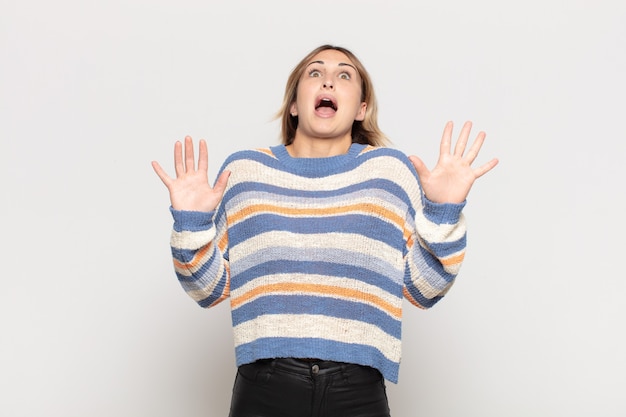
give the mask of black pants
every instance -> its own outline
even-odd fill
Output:
[[[305,359],[267,359],[239,367],[234,386],[230,413],[230,417],[389,417],[389,410],[384,380],[379,371],[373,368],[351,364]]]

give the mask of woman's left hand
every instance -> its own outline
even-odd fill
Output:
[[[494,168],[499,161],[495,158],[476,169],[471,167],[479,152],[486,136],[484,132],[480,131],[465,156],[464,154],[471,130],[472,123],[468,121],[464,124],[452,154],[451,152],[451,142],[453,123],[449,121],[445,126],[440,146],[440,155],[436,165],[432,171],[427,168],[421,159],[416,156],[409,157],[416,170],[426,197],[436,203],[461,203],[465,200],[475,180]]]

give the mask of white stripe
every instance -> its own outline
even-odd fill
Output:
[[[408,169],[398,158],[390,156],[379,156],[361,164],[353,170],[325,177],[323,180],[295,175],[283,170],[277,170],[251,159],[241,159],[233,161],[225,168],[237,174],[230,177],[229,188],[240,182],[255,181],[261,180],[263,183],[289,189],[296,189],[330,191],[360,183],[354,179],[366,180],[371,178],[384,179],[403,185],[405,187],[414,184],[415,190],[420,190],[413,174]]]
[[[445,224],[441,225],[429,221],[422,213],[422,195],[420,187],[413,174],[398,158],[390,156],[380,156],[369,160],[350,171],[327,177],[322,182],[317,178],[307,178],[291,174],[287,172],[270,168],[253,160],[238,160],[230,164],[228,169],[238,173],[229,186],[236,185],[235,181],[243,182],[248,181],[259,181],[261,172],[263,172],[262,181],[267,184],[294,190],[295,189],[322,191],[333,191],[356,183],[355,178],[366,180],[372,178],[385,179],[400,185],[407,193],[416,212],[416,227],[423,239],[432,242],[440,242],[460,239],[465,231],[463,217],[458,224],[449,225]],[[388,208],[394,205],[383,204],[383,206]],[[270,204],[276,204],[270,200]]]
[[[177,249],[186,250],[196,250],[202,248],[213,240],[216,234],[215,227],[211,227],[210,229],[201,231],[184,231],[178,232],[173,230],[171,235],[170,242],[171,246]]]
[[[336,233],[316,234],[300,234],[283,231],[273,231],[254,236],[230,248],[229,252],[242,263],[245,256],[252,256],[259,251],[281,247],[299,249],[321,249],[327,252],[335,250],[342,250],[353,253],[357,256],[373,256],[366,266],[373,270],[387,275],[389,271],[381,271],[376,266],[377,260],[382,261],[385,268],[391,267],[397,272],[405,270],[401,251],[380,241],[360,235]],[[285,253],[285,259],[289,259],[289,254]],[[358,246],[354,245],[356,241]]]
[[[318,315],[294,315],[290,314],[280,315],[262,315],[255,319],[240,324],[234,328],[235,346],[239,346],[253,341],[260,338],[318,338],[338,342],[371,346],[377,349],[388,359],[393,362],[399,362],[401,350],[400,340],[389,335],[376,326],[358,321]]]
[[[430,269],[426,263],[422,260],[418,260],[417,262],[409,262],[410,268],[411,280],[413,284],[426,299],[431,299],[437,296],[442,296],[446,294],[454,282],[448,282],[442,277],[431,270],[430,279],[423,274],[420,268],[424,268],[426,271]],[[434,280],[436,282],[429,282]]]
[[[428,242],[446,242],[455,241],[461,239],[465,233],[466,229],[465,224],[465,218],[462,213],[457,224],[441,224],[433,223],[425,217],[422,211],[418,211],[415,216],[416,228],[419,233],[420,237]]]

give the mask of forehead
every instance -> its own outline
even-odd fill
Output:
[[[307,64],[307,65],[313,62],[320,61],[324,62],[325,65],[332,66],[336,66],[342,64],[348,64],[356,68],[356,65],[350,60],[348,56],[337,50],[329,49],[320,52],[314,56],[312,58]]]

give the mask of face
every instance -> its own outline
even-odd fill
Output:
[[[351,140],[351,133],[352,125],[355,120],[360,121],[364,120],[367,104],[361,101],[361,78],[354,65],[344,53],[334,50],[324,50],[312,58],[310,63],[306,66],[299,80],[297,91],[297,99],[290,107],[290,114],[298,116],[298,124],[295,140],[299,138]]]

